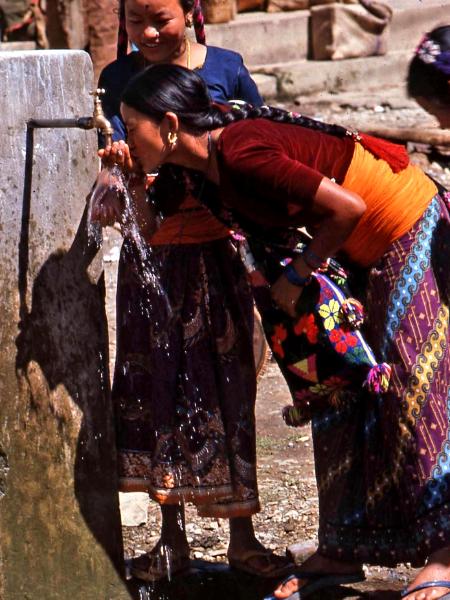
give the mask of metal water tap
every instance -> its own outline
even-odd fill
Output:
[[[94,97],[94,105],[93,116],[87,117],[51,119],[30,119],[27,123],[27,129],[31,131],[36,128],[78,128],[87,130],[95,128],[101,131],[105,140],[105,146],[112,144],[112,135],[114,131],[109,120],[105,117],[100,96],[106,93],[104,89],[99,88],[89,93]]]
[[[105,139],[105,146],[111,145],[112,141],[112,135],[114,131],[109,120],[105,116],[103,110],[101,99],[101,96],[105,93],[105,89],[101,88],[97,88],[97,89],[89,93],[94,97],[94,108],[92,120],[92,128],[95,128],[101,131]]]

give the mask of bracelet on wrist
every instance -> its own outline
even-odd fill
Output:
[[[299,287],[303,287],[308,284],[311,280],[311,276],[303,277],[298,274],[293,264],[289,263],[284,269],[283,273],[290,283]]]

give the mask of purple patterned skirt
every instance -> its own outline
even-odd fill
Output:
[[[362,392],[355,396],[353,404],[339,410],[331,410],[313,421],[313,435],[320,508],[319,551],[327,557],[391,566],[403,561],[421,565],[430,553],[450,544],[450,351],[449,347],[450,221],[448,211],[437,195],[422,217],[407,234],[392,244],[380,261],[368,274],[367,296],[363,299],[367,314],[365,334],[376,355],[393,366],[390,388],[387,394],[375,396]]]
[[[118,441],[120,483],[122,491],[147,491],[156,502],[173,504],[188,501],[197,505],[203,516],[226,517],[249,516],[259,511],[256,475],[255,408],[256,382],[252,342],[253,322],[253,301],[245,270],[231,241],[227,238],[201,244],[152,246],[150,259],[160,284],[160,290],[151,285],[143,285],[135,246],[129,241],[124,242],[120,260],[117,299],[117,354],[113,390]]]

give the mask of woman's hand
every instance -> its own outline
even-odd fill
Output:
[[[112,142],[112,145],[98,151],[98,155],[101,159],[104,166],[109,166],[118,165],[124,172],[128,173],[136,171],[137,167],[131,156],[128,144],[124,140]]]
[[[122,220],[122,212],[123,210],[122,203],[116,191],[107,191],[104,193],[100,199],[92,203],[91,215],[90,217],[92,222],[98,222],[102,227],[111,226],[116,222],[120,223]]]
[[[291,284],[284,275],[281,275],[277,281],[271,286],[271,296],[276,305],[283,310],[290,316],[294,318],[297,316],[296,310],[296,306],[303,290],[303,287]]]

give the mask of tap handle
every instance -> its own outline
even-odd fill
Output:
[[[105,89],[103,88],[98,88],[88,93],[94,97],[94,100],[97,100],[101,98],[99,97],[105,94]]]
[[[105,89],[101,88],[98,88],[88,93],[93,96],[94,104],[94,118],[99,116],[103,116],[103,110],[101,96],[105,93]]]

